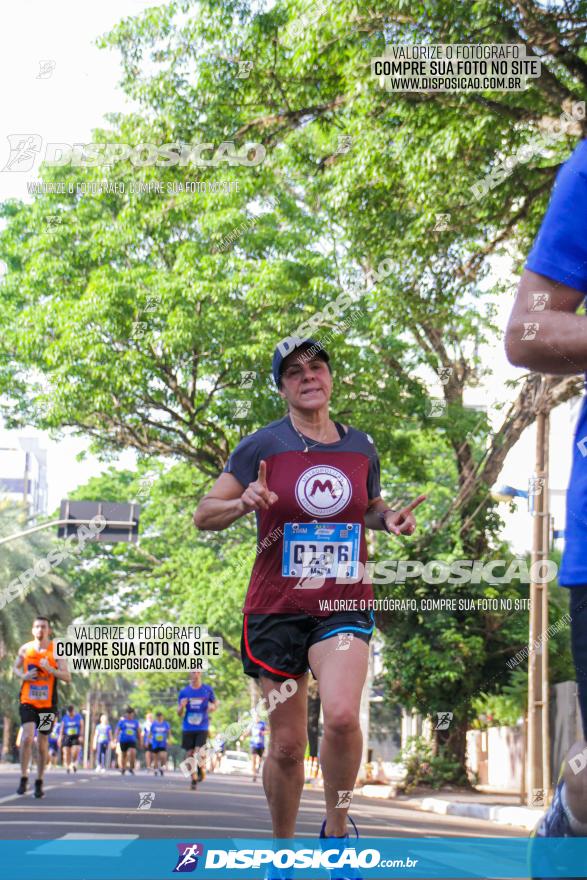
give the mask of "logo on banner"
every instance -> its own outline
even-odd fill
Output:
[[[348,477],[339,469],[326,466],[315,466],[304,471],[298,480],[295,489],[296,499],[303,510],[315,516],[331,516],[343,510],[348,504],[352,495],[352,488]]]
[[[38,733],[47,733],[51,731],[55,716],[55,712],[39,712]]]
[[[203,845],[199,843],[180,843],[176,845],[179,851],[178,861],[172,872],[177,873],[193,872],[197,866],[198,862],[198,857],[203,855]]]

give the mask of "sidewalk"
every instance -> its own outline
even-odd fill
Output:
[[[491,821],[501,825],[510,825],[532,830],[544,812],[544,808],[532,808],[522,805],[517,794],[502,794],[486,793],[475,790],[440,790],[432,793],[429,789],[418,788],[408,795],[403,794],[395,795],[395,785],[365,785],[361,788],[355,789],[355,795],[371,798],[391,799],[394,803],[411,808],[443,815],[453,815]]]

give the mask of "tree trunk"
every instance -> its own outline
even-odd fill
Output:
[[[443,749],[447,755],[457,761],[463,770],[463,774],[465,774],[466,762],[466,750],[467,748],[466,735],[469,725],[469,719],[466,718],[458,723],[453,720],[447,730],[441,730],[435,731],[435,737],[439,747]]]

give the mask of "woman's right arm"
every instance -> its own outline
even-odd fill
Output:
[[[201,500],[194,514],[193,520],[196,527],[201,530],[219,531],[225,529],[238,519],[252,511],[265,510],[279,499],[277,495],[269,490],[266,480],[266,462],[261,460],[257,479],[244,488],[240,482],[230,473],[222,473],[210,491]]]

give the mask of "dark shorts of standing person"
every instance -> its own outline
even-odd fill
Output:
[[[284,614],[244,614],[241,642],[241,654],[244,672],[255,679],[261,676],[277,681],[304,676],[309,667],[308,653],[311,646],[325,639],[335,639],[340,635],[339,643],[343,644],[345,633],[368,644],[374,630],[374,616],[372,611],[335,612],[327,617],[318,618],[306,613]]]
[[[184,730],[182,733],[182,748],[186,751],[190,751],[194,749],[199,748],[206,744],[208,737],[208,730],[190,731]]]
[[[130,749],[137,749],[137,740],[130,740],[128,741],[119,743],[120,747],[120,751],[123,753],[127,752]]]
[[[79,735],[67,735],[63,737],[62,745],[66,748],[71,748],[71,747],[80,745]]]
[[[58,709],[56,705],[46,708],[40,709],[28,703],[19,703],[19,711],[20,719],[22,724],[32,722],[34,723],[39,735],[48,736],[51,732],[52,725],[49,725],[49,729],[42,731],[38,730],[41,720],[40,716],[50,712],[56,717]]]
[[[570,587],[571,643],[574,663],[576,671],[576,677],[578,688],[578,696],[583,724],[584,737],[587,741],[587,585]]]
[[[256,755],[260,756],[258,757],[263,757],[264,751],[264,747],[260,746],[262,747],[251,747],[251,754]]]

